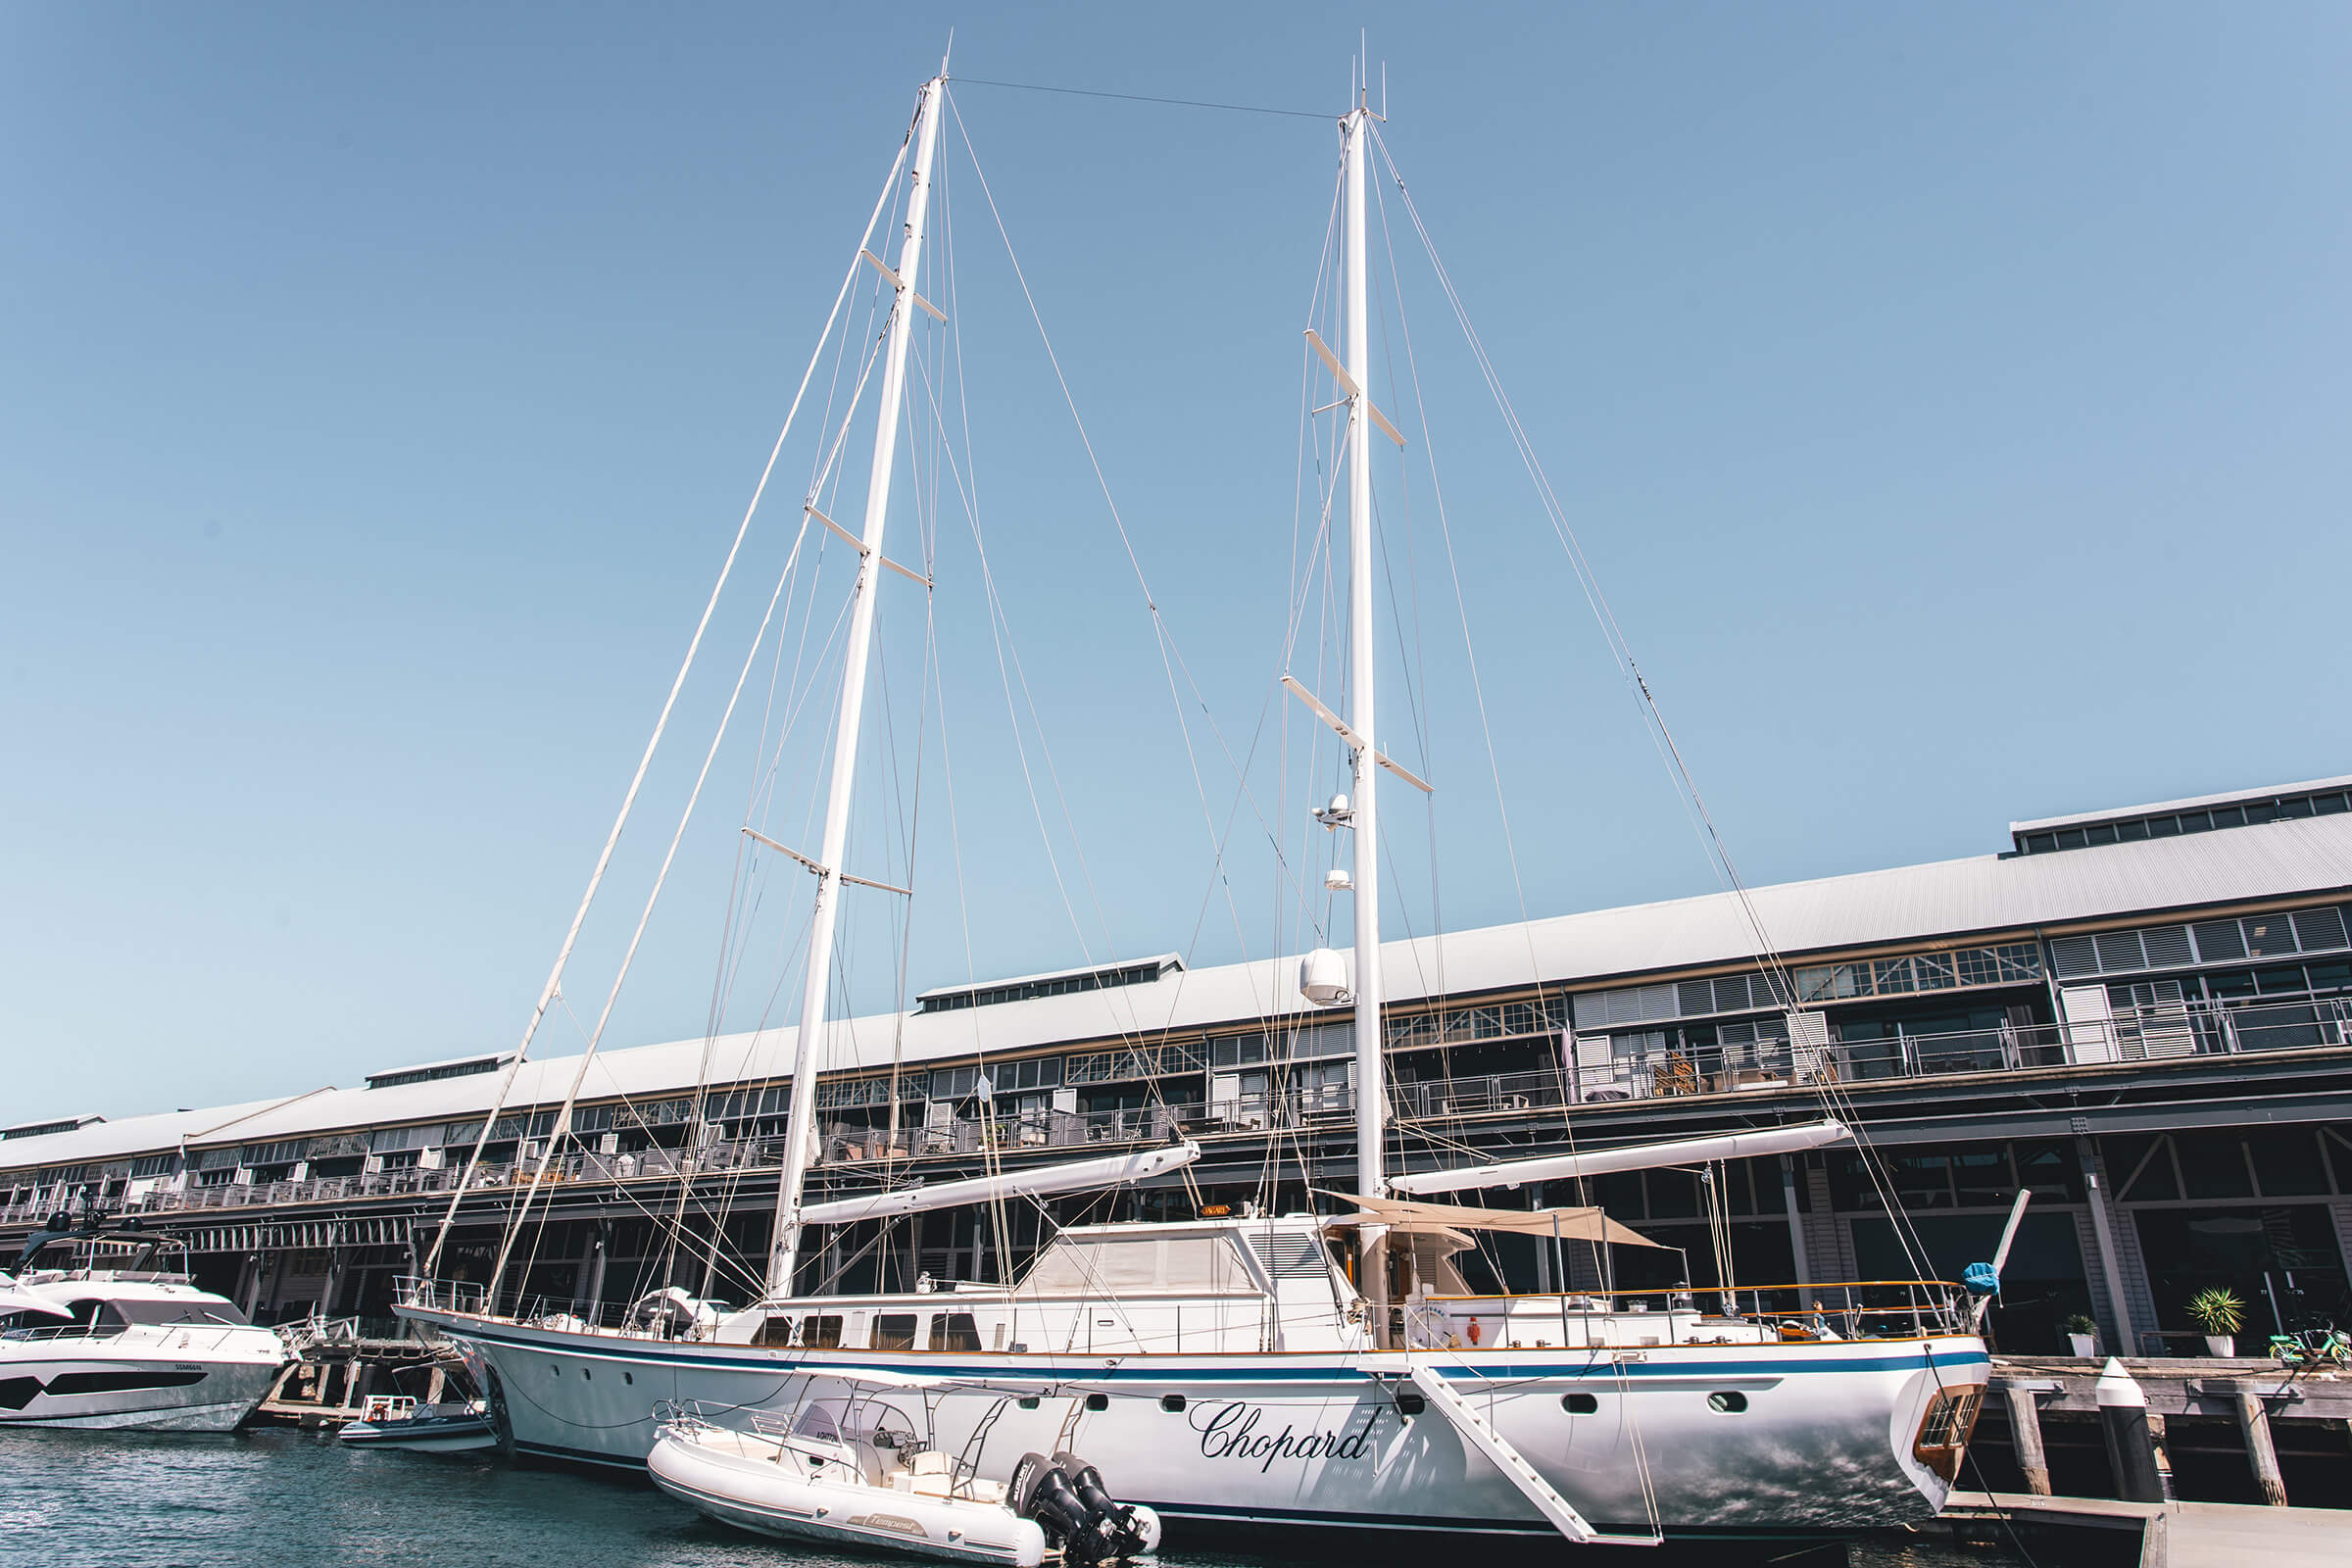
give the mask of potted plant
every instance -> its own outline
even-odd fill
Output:
[[[2080,1358],[2090,1358],[2096,1354],[2096,1324],[2088,1315],[2078,1313],[2068,1318],[2065,1327],[2074,1355]]]
[[[2186,1312],[2204,1330],[2208,1354],[2218,1358],[2231,1358],[2234,1353],[2233,1336],[2243,1325],[2244,1303],[2225,1287],[2212,1287],[2198,1293],[2186,1304]]]

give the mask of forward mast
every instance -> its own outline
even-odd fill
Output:
[[[888,275],[894,290],[863,523],[857,545],[860,553],[846,647],[836,738],[821,846],[812,870],[817,877],[791,1087],[785,1150],[767,1277],[770,1294],[790,1295],[797,1269],[807,1173],[813,1160],[815,1085],[823,1060],[821,1034],[829,990],[850,808],[855,780],[882,546],[888,511],[913,310],[926,307],[915,292],[924,242],[940,110],[945,97],[945,72],[923,84],[910,136],[914,147],[904,234],[895,270]]]

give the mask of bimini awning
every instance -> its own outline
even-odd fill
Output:
[[[1560,1207],[1526,1210],[1494,1209],[1332,1193],[1328,1195],[1358,1205],[1359,1213],[1326,1218],[1326,1226],[1383,1225],[1406,1234],[1478,1230],[1569,1240],[1604,1241],[1618,1246],[1664,1247],[1610,1219],[1598,1207]]]

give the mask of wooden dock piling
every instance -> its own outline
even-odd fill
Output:
[[[2008,1383],[2005,1393],[2015,1452],[2030,1494],[2046,1497],[2052,1494],[2051,1480],[2041,1435],[2036,1398],[2037,1390],[2032,1381]]]
[[[2298,1370],[2249,1358],[2134,1359],[2121,1368],[2145,1402],[2134,1408],[2130,1392],[2111,1382],[2108,1396],[2127,1402],[2102,1408],[2097,1393],[2105,1363],[2095,1359],[1997,1356],[1987,1384],[2001,1417],[1986,1421],[1978,1436],[1989,1478],[2006,1472],[2003,1458],[2014,1457],[2017,1473],[1998,1483],[2031,1496],[2108,1489],[2150,1503],[2175,1496],[2171,1462],[2186,1463],[2190,1496],[2238,1496],[2249,1506],[2290,1506],[2289,1468],[2297,1488],[2316,1489],[2310,1502],[2328,1492],[2352,1493],[2352,1454],[2338,1435],[2352,1430],[2352,1377],[2330,1370]],[[2082,1469],[2086,1446],[2105,1450],[2110,1481]],[[2233,1484],[2214,1467],[2241,1461],[2244,1483]]]
[[[2235,1411],[2249,1460],[2266,1504],[2284,1507],[2288,1504],[2283,1477],[2271,1432],[2265,1400],[2258,1388],[2240,1385],[2234,1398]]]

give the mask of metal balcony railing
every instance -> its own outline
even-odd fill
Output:
[[[1809,1047],[1784,1041],[1648,1048],[1585,1060],[1593,1042],[1582,1040],[1559,1069],[1400,1081],[1391,1087],[1397,1117],[1428,1122],[1660,1098],[1753,1094],[1827,1081],[1870,1082],[2352,1045],[2352,998],[2329,997],[2246,1004],[2168,1004],[2117,1009],[2109,1020],[1839,1040]],[[916,1105],[897,1130],[837,1122],[823,1128],[819,1162],[850,1165],[1004,1152],[1159,1143],[1179,1132],[1210,1137],[1312,1129],[1348,1118],[1355,1108],[1350,1085],[1290,1086],[1276,1093],[1179,1099],[1142,1107],[926,1117]],[[441,1169],[410,1168],[306,1180],[157,1189],[105,1206],[131,1214],[247,1209],[453,1192],[463,1171],[455,1160]],[[654,1148],[631,1153],[572,1152],[549,1163],[546,1184],[610,1183],[777,1167],[782,1157],[782,1138],[714,1141],[689,1150]],[[79,1188],[44,1191],[0,1208],[0,1224],[35,1223],[60,1209],[79,1209],[95,1195]],[[486,1164],[473,1175],[472,1190],[508,1189],[532,1183],[537,1162]],[[1189,1079],[1163,1082],[1162,1091],[1200,1087]]]
[[[1900,1031],[1873,1039],[1844,1039],[1810,1047],[1778,1040],[1729,1045],[1651,1048],[1615,1054],[1603,1062],[1578,1060],[1571,1069],[1572,1098],[1581,1102],[1766,1091],[1819,1081],[1859,1082],[2352,1045],[2352,999],[2326,998],[2290,1003],[2239,1004],[2169,1004],[2116,1009],[2111,1019],[1922,1034]]]

